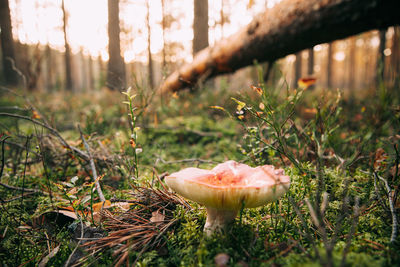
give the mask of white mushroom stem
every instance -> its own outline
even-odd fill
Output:
[[[227,229],[229,225],[233,223],[236,216],[238,212],[237,210],[222,210],[209,207],[206,207],[207,217],[206,222],[204,227],[204,231],[207,236],[209,236],[213,233],[217,231],[222,231]]]

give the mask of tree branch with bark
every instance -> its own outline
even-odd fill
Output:
[[[197,53],[192,62],[184,65],[165,80],[160,89],[161,93],[174,92],[188,87],[192,87],[200,80],[204,80],[222,74],[231,73],[243,67],[253,64],[255,60],[259,62],[272,61],[321,43],[329,42],[357,34],[368,30],[379,29],[394,25],[400,24],[400,17],[397,12],[399,4],[396,0],[312,0],[305,1],[301,0],[283,0],[272,8],[255,17],[253,21],[237,33],[223,40],[212,47],[208,47]]]

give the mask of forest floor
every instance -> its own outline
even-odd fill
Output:
[[[343,96],[339,91],[329,90],[318,91],[305,88],[289,89],[284,86],[273,89],[261,85],[237,94],[223,88],[204,88],[194,93],[184,92],[166,99],[138,87],[125,94],[105,90],[85,93],[35,93],[25,98],[20,91],[1,90],[0,99],[1,184],[0,261],[2,266],[123,265],[153,266],[392,266],[400,264],[398,229],[400,202],[398,198],[400,175],[400,90],[382,87],[368,93],[366,97]],[[167,188],[162,179],[168,174],[187,167],[210,168],[228,160],[235,160],[254,166],[270,164],[284,168],[291,179],[290,189],[282,198],[259,208],[242,210],[231,230],[207,237],[202,233],[206,217],[204,207],[179,197]]]

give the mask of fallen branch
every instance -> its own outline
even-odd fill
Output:
[[[208,47],[197,53],[191,63],[186,64],[169,76],[162,85],[160,89],[161,93],[175,92],[185,88],[195,86],[199,81],[222,74],[231,73],[243,67],[254,64],[255,59],[259,62],[272,61],[311,47],[315,45],[340,39],[372,29],[384,28],[400,23],[400,17],[398,13],[398,0],[328,0],[324,1],[318,0],[283,0],[270,9],[268,9],[262,14],[257,15],[252,22],[235,34],[223,40],[212,47]]]
[[[31,122],[44,128],[48,130],[55,136],[59,139],[62,145],[74,152],[84,159],[89,161],[89,155],[77,148],[68,144],[66,141],[60,134],[57,130],[53,128],[49,125],[45,123],[43,123],[39,121],[26,116],[16,114],[8,113],[0,113],[0,117],[11,117],[26,120]]]
[[[80,133],[80,136],[87,152],[89,159],[91,170],[92,170],[93,180],[95,183],[96,191],[97,191],[101,202],[104,202],[105,200],[101,187],[98,180],[98,177],[96,169],[93,158],[91,154],[89,145],[88,144],[85,139],[81,129],[79,125],[78,124],[78,129]]]
[[[390,242],[393,243],[396,241],[397,235],[397,231],[398,225],[397,216],[394,204],[393,193],[392,195],[392,190],[389,185],[387,180],[380,176],[375,172],[373,173],[375,178],[381,180],[384,184],[387,196],[388,196],[389,206],[392,217],[392,230]]]
[[[184,159],[172,161],[167,161],[160,157],[157,157],[156,164],[155,162],[156,166],[158,162],[160,162],[164,164],[173,164],[184,163],[188,163],[197,162],[198,164],[200,163],[213,164],[220,163],[210,160],[206,160],[198,158],[194,158]]]

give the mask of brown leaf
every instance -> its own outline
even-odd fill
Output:
[[[227,263],[228,265],[229,258],[230,258],[228,254],[224,253],[220,253],[216,255],[214,259],[215,263],[217,267],[223,267],[228,266]]]
[[[45,267],[50,259],[54,257],[58,252],[60,248],[60,245],[57,246],[57,247],[52,250],[49,254],[42,259],[38,266],[39,267]]]
[[[93,204],[93,212],[97,212],[101,211],[102,208],[106,208],[111,206],[111,202],[108,200],[107,200],[103,202],[100,202]]]
[[[150,219],[151,222],[155,222],[155,223],[159,222],[163,222],[165,217],[165,216],[157,211],[153,211],[155,212],[152,212],[152,217]]]

